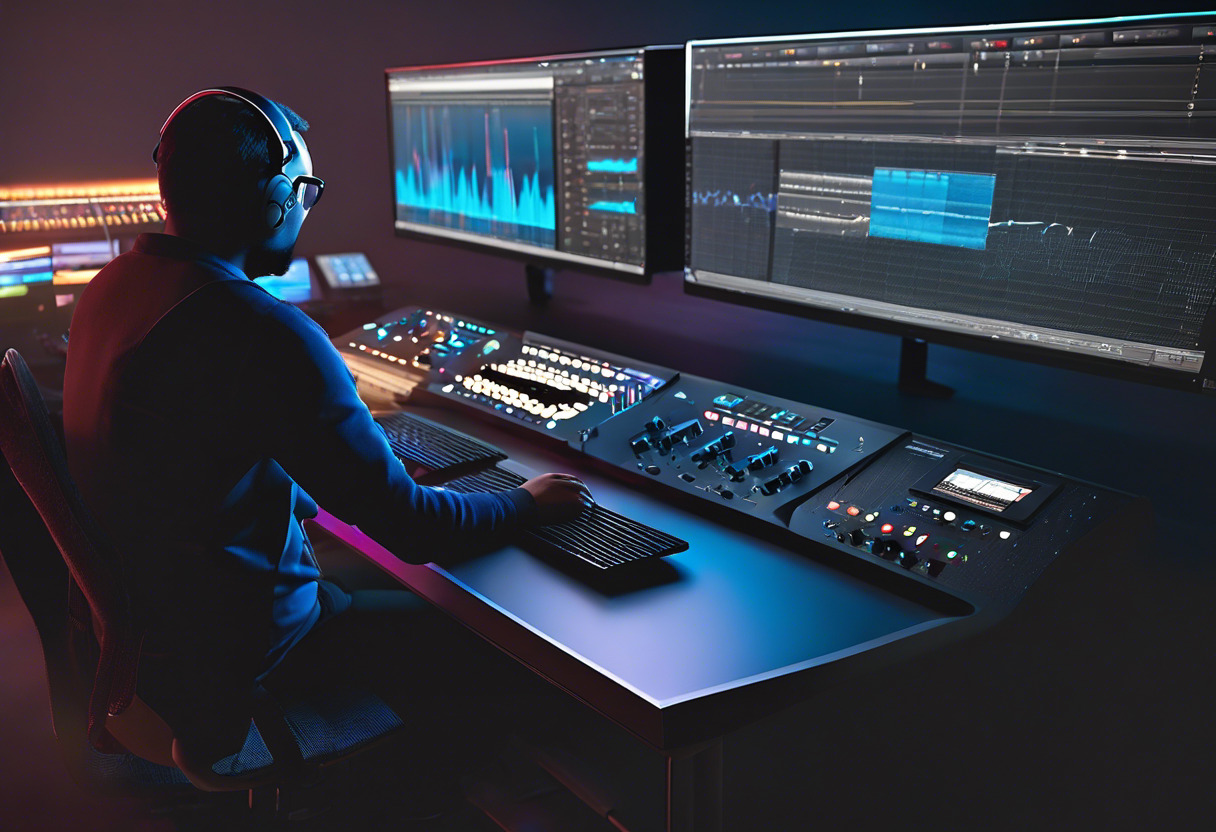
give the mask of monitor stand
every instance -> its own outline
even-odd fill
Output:
[[[898,388],[901,393],[939,399],[946,399],[952,396],[955,390],[949,386],[929,380],[926,375],[927,363],[927,342],[923,339],[904,337],[901,339],[900,360],[898,375]]]
[[[535,305],[543,306],[552,298],[553,290],[553,280],[554,270],[549,268],[529,263],[524,266],[529,300]]]

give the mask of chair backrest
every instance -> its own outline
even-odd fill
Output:
[[[90,742],[99,749],[106,743],[105,716],[121,714],[130,704],[134,693],[143,634],[134,620],[124,584],[121,558],[90,514],[70,476],[63,448],[33,377],[21,356],[10,348],[0,364],[0,451],[48,530],[70,574],[87,601],[100,651],[88,708],[87,732]]]

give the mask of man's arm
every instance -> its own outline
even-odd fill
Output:
[[[309,321],[290,318],[298,311],[279,309],[274,316],[289,330],[284,334],[288,352],[281,366],[290,368],[275,387],[290,386],[277,396],[287,404],[283,422],[267,432],[274,458],[317,503],[339,519],[354,525],[406,561],[421,562],[437,559],[453,548],[505,534],[520,524],[557,521],[577,515],[591,500],[585,486],[575,478],[558,474],[542,475],[511,491],[489,494],[462,494],[416,484],[392,452],[384,433],[357,394],[351,374],[323,332]]]

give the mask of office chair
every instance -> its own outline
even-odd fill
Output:
[[[23,358],[10,348],[0,364],[0,454],[0,493],[5,521],[0,527],[0,548],[38,630],[48,674],[55,734],[75,781],[92,790],[144,793],[191,786],[206,791],[250,790],[251,805],[277,807],[279,786],[311,785],[323,769],[385,739],[403,727],[402,719],[374,694],[337,680],[327,690],[276,700],[259,687],[246,743],[238,753],[219,761],[200,759],[173,736],[170,728],[135,694],[142,633],[124,588],[121,557],[89,513],[70,476],[60,438]]]

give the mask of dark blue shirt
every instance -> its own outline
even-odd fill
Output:
[[[147,233],[95,277],[78,302],[71,327],[64,393],[64,417],[69,467],[86,501],[122,551],[137,607],[150,626],[141,676],[176,674],[178,687],[201,684],[201,676],[225,684],[264,675],[318,619],[317,568],[301,521],[316,515],[318,504],[410,562],[433,561],[473,539],[501,532],[535,512],[535,502],[522,489],[498,494],[461,495],[416,484],[390,450],[387,439],[357,395],[352,377],[323,330],[296,308],[275,299],[237,269],[181,237]]]

